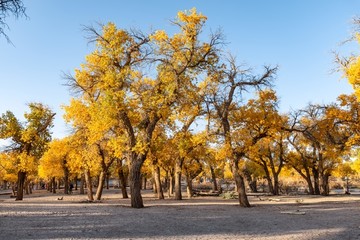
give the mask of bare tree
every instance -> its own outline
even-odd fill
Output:
[[[23,0],[0,0],[0,35],[3,35],[9,43],[11,43],[10,39],[6,33],[5,34],[5,29],[9,29],[9,27],[7,23],[6,22],[6,18],[12,15],[16,18],[22,17],[23,16],[27,16],[25,12],[26,9],[22,1]]]

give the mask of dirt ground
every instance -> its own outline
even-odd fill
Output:
[[[24,201],[15,201],[7,195],[0,195],[0,239],[257,239],[261,240],[280,239],[325,239],[360,239],[360,195],[333,195],[328,197],[312,196],[283,196],[279,197],[259,196],[248,196],[253,207],[244,209],[238,206],[237,200],[227,200],[220,197],[197,197],[190,200],[175,201],[170,199],[156,200],[150,191],[144,191],[143,196],[146,207],[142,209],[132,209],[128,199],[121,199],[120,190],[111,189],[105,191],[103,201],[96,203],[85,203],[86,196],[75,193],[73,195],[51,194],[43,190],[30,195],[26,195]]]

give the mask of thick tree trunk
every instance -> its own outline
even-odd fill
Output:
[[[174,199],[177,200],[182,200],[181,185],[182,167],[182,159],[177,159],[175,162],[175,195]]]
[[[160,176],[160,170],[159,166],[155,165],[157,166],[154,166],[154,177],[156,189],[157,194],[157,198],[160,199],[164,199],[163,189],[162,188]]]
[[[210,170],[212,179],[213,187],[213,191],[217,191],[218,189],[216,177],[214,169],[211,165],[210,167]]]
[[[232,166],[234,179],[236,184],[237,190],[239,197],[239,203],[241,207],[249,207],[251,206],[248,200],[246,192],[245,182],[243,176],[241,176],[239,171],[240,171],[238,166],[237,161],[234,161]]]
[[[132,156],[131,163],[130,161],[129,168],[129,179],[130,187],[131,203],[131,207],[134,208],[144,208],[143,201],[141,194],[141,184],[142,180],[141,173],[141,168],[143,163],[143,159],[139,159],[135,156]]]
[[[92,187],[92,183],[90,174],[90,170],[85,170],[85,180],[87,189],[87,193],[88,201],[92,201],[94,200],[93,196]]]
[[[328,196],[330,191],[329,186],[329,174],[325,173],[326,174],[321,174],[321,195],[326,196]]]
[[[95,200],[101,200],[101,198],[105,182],[106,176],[107,175],[106,172],[102,171],[101,171],[99,176],[99,180],[96,193],[95,198]]]
[[[26,177],[26,172],[19,171],[18,174],[17,189],[17,193],[16,200],[23,200],[23,194],[24,188]]]
[[[273,192],[274,195],[279,195],[280,193],[279,184],[279,180],[277,175],[274,175],[274,179]]]
[[[192,198],[193,196],[193,190],[192,181],[191,177],[187,175],[186,177],[187,185],[187,194],[188,198]]]
[[[320,187],[319,178],[319,174],[318,170],[314,167],[312,169],[314,180],[314,194],[316,195],[320,195]]]

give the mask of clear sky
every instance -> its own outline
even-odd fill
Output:
[[[7,33],[15,46],[8,44],[4,38],[0,36],[0,114],[10,109],[19,119],[27,109],[26,103],[37,101],[49,105],[57,114],[55,122],[54,137],[64,137],[67,131],[62,117],[63,113],[60,106],[69,102],[70,94],[67,88],[63,86],[62,72],[71,73],[84,61],[84,57],[93,50],[93,45],[89,45],[84,37],[83,25],[94,25],[98,22],[105,23],[112,21],[120,28],[138,28],[145,32],[158,29],[173,31],[170,21],[174,18],[179,10],[195,8],[208,17],[207,28],[203,34],[208,34],[210,30],[222,29],[226,37],[228,51],[237,56],[239,63],[245,63],[257,69],[266,64],[279,65],[279,71],[275,82],[276,90],[281,101],[280,110],[284,112],[305,107],[309,103],[329,103],[335,101],[339,94],[353,92],[346,80],[340,80],[340,74],[330,74],[335,65],[332,51],[337,51],[345,55],[359,47],[354,44],[339,47],[339,43],[350,37],[352,28],[351,19],[360,15],[360,1],[356,0],[230,0],[226,1],[154,0],[123,1],[113,0],[64,0],[60,1],[38,0],[23,0],[27,10],[28,19],[7,19],[10,29]]]

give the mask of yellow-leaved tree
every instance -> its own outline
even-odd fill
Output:
[[[26,179],[29,174],[37,173],[38,162],[47,147],[47,143],[51,140],[50,129],[52,126],[53,119],[55,115],[48,107],[40,103],[29,103],[30,112],[24,114],[26,122],[24,123],[17,119],[11,111],[8,111],[0,117],[0,139],[7,139],[11,142],[8,146],[8,152],[11,152],[11,160],[12,167],[10,167],[11,171],[15,171],[17,174],[17,188],[18,188],[16,200],[23,200],[23,192]]]
[[[86,62],[82,64],[73,77],[68,77],[70,86],[78,93],[78,97],[71,102],[69,108],[78,101],[90,108],[95,104],[101,107],[101,112],[110,118],[114,135],[118,138],[116,129],[123,129],[124,133],[120,137],[125,145],[128,159],[131,200],[131,206],[135,208],[143,208],[143,201],[141,195],[141,168],[147,156],[155,127],[161,119],[166,119],[171,113],[175,104],[186,98],[197,90],[195,86],[199,77],[207,65],[217,60],[216,47],[220,39],[218,34],[212,36],[208,42],[201,42],[199,36],[206,20],[205,16],[192,10],[179,13],[173,24],[179,28],[179,32],[170,37],[163,29],[147,35],[131,30],[119,29],[112,23],[103,26],[101,34],[92,28],[88,29],[96,45],[96,49],[86,57]],[[71,121],[77,121],[74,117]],[[106,123],[102,121],[101,126]]]

